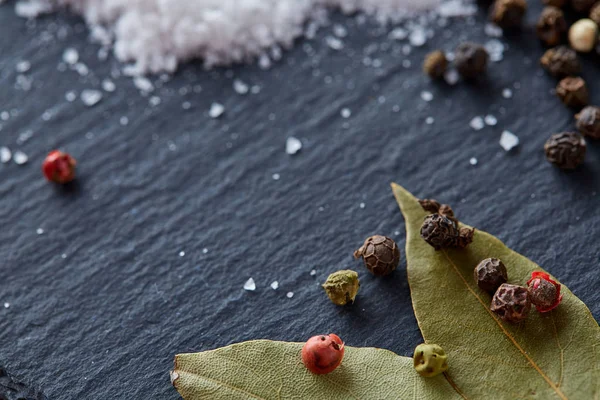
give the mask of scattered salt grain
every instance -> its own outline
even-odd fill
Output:
[[[44,229],[40,228],[39,227],[36,231],[36,232],[38,235],[42,235],[44,233]]]
[[[489,114],[485,116],[484,120],[487,125],[491,126],[495,126],[497,123],[498,122],[496,117],[493,115]]]
[[[470,121],[469,126],[473,129],[477,131],[478,131],[484,128],[485,127],[485,123],[483,118],[479,116],[476,116]]]
[[[88,107],[92,107],[99,103],[102,99],[103,95],[100,91],[92,89],[86,89],[81,92],[80,97],[81,101]]]
[[[8,163],[12,158],[12,154],[11,150],[7,147],[3,147],[0,147],[0,162],[4,163]]]
[[[7,121],[10,117],[10,113],[7,111],[2,111],[0,114],[0,119],[4,121]]]
[[[434,118],[432,117],[427,117],[425,120],[426,124],[430,125],[434,123]]]
[[[294,293],[292,292],[287,292],[286,297],[291,299],[294,295]]]
[[[388,38],[394,40],[403,40],[407,38],[408,36],[408,31],[402,28],[395,28],[388,34]]]
[[[279,284],[278,281],[273,281],[270,285],[270,286],[273,290],[277,290],[279,288]]]
[[[360,208],[363,209],[367,206],[366,205],[364,202],[361,202],[359,205]]]
[[[71,65],[75,65],[79,60],[79,54],[77,50],[73,48],[68,48],[66,49],[65,49],[62,56],[62,60],[67,64]]]
[[[248,291],[252,291],[256,290],[256,285],[254,280],[252,279],[254,278],[249,278],[245,283],[243,287],[244,290]]]
[[[511,132],[506,130],[504,131],[503,131],[499,142],[502,148],[507,152],[519,145],[519,138]]]
[[[494,24],[490,23],[486,23],[485,28],[484,26],[484,31],[487,36],[498,38],[498,37],[502,37],[503,33],[503,29],[498,26]]]
[[[272,176],[272,179],[277,181],[278,180],[280,179],[280,174],[276,173],[275,172]]]
[[[440,4],[437,10],[440,16],[445,17],[452,17],[469,16],[474,15],[477,11],[476,5],[465,2],[461,0],[451,0]]]
[[[412,46],[416,47],[420,47],[424,45],[426,42],[427,38],[425,30],[421,27],[416,27],[409,35],[409,42]]]
[[[352,114],[351,110],[348,108],[344,108],[340,111],[340,115],[343,117],[341,118],[349,118]]]
[[[123,115],[120,119],[120,124],[123,126],[127,126],[129,124],[129,120],[128,117],[124,116]]]
[[[491,39],[484,44],[484,47],[489,54],[490,61],[495,62],[501,61],[503,58],[503,53],[505,49],[504,44],[500,41],[496,39]]]
[[[142,76],[136,76],[133,80],[133,82],[136,88],[141,91],[146,93],[150,92],[154,90],[154,86],[151,81],[147,78]]]
[[[108,79],[104,79],[102,82],[102,88],[107,92],[113,92],[116,90],[116,86],[114,82],[112,80]]]
[[[16,151],[13,156],[13,161],[18,165],[23,165],[27,163],[28,161],[28,157],[24,152],[20,151]]]
[[[15,66],[15,70],[20,73],[24,73],[29,71],[31,68],[31,64],[30,62],[26,60],[21,60],[23,61],[19,61]]]
[[[290,155],[293,155],[297,153],[301,150],[302,146],[302,142],[298,139],[294,137],[288,137],[286,141],[286,153]]]
[[[313,270],[310,271],[310,276],[315,276],[317,272],[314,268]]]
[[[207,254],[208,253],[208,249],[206,248],[205,247],[202,251],[203,254]]]
[[[335,24],[333,27],[333,32],[335,36],[342,38],[346,37],[348,33],[346,28],[343,26],[339,24]]]
[[[185,255],[185,251],[180,251],[179,254],[180,257],[184,257]]]
[[[327,36],[325,39],[326,43],[331,49],[335,50],[339,50],[343,49],[344,45],[343,41],[335,37],[331,36]]]
[[[9,302],[5,302],[4,304],[4,308],[7,309],[10,307],[10,303]]]
[[[149,104],[154,107],[155,107],[161,104],[161,98],[157,96],[151,96],[149,100]]]
[[[65,98],[68,102],[72,102],[76,100],[77,96],[75,92],[74,91],[70,91],[65,94]]]
[[[444,74],[444,79],[447,84],[452,86],[458,83],[459,79],[459,74],[457,70],[455,69],[448,69]]]
[[[23,144],[29,140],[33,135],[33,130],[25,130],[19,134],[17,140],[17,144]]]
[[[89,73],[89,68],[84,64],[80,62],[76,64],[75,64],[74,68],[77,73],[81,76],[87,76]]]
[[[188,101],[186,101],[182,103],[182,108],[185,110],[189,110],[191,107],[192,106],[190,102]]]
[[[422,91],[420,95],[422,100],[428,102],[432,101],[434,97],[432,93],[428,91]]]
[[[248,85],[242,81],[236,78],[233,82],[233,88],[235,92],[241,95],[247,94],[250,90]]]
[[[478,164],[478,162],[477,158],[473,157],[469,160],[470,165],[474,166]]]
[[[209,111],[209,116],[212,118],[218,118],[224,113],[225,109],[225,108],[222,104],[218,103],[212,103],[211,107]]]
[[[504,88],[502,92],[502,96],[507,99],[512,98],[513,94],[512,90],[509,88]]]

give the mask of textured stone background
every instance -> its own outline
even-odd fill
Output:
[[[118,89],[93,108],[65,101],[66,91],[97,87],[117,64],[113,61],[99,63],[81,20],[66,15],[50,16],[31,24],[15,16],[11,3],[0,8],[0,109],[18,112],[2,125],[0,144],[25,151],[31,159],[27,165],[0,164],[0,363],[15,379],[0,371],[0,397],[16,398],[16,392],[41,390],[50,399],[177,399],[167,377],[175,353],[199,351],[256,338],[302,341],[318,332],[336,332],[353,346],[378,346],[407,356],[421,340],[411,306],[404,259],[395,274],[383,280],[372,277],[351,255],[367,236],[377,233],[392,236],[404,248],[404,224],[388,184],[394,180],[421,197],[430,196],[453,205],[460,219],[497,236],[556,275],[600,317],[600,279],[598,268],[600,143],[590,143],[586,164],[574,173],[563,173],[544,161],[542,146],[550,133],[573,128],[572,114],[549,93],[556,83],[536,65],[542,50],[531,29],[502,40],[508,47],[504,60],[491,66],[487,79],[476,85],[449,86],[430,82],[419,72],[423,54],[437,46],[449,50],[464,39],[484,41],[485,13],[435,29],[435,38],[408,56],[401,55],[402,43],[390,41],[373,25],[356,26],[355,20],[337,16],[333,19],[350,22],[344,50],[334,51],[324,44],[327,28],[313,41],[302,41],[268,72],[251,65],[205,73],[198,64],[188,65],[156,91],[163,103],[153,108],[126,77],[116,80]],[[332,270],[355,267],[362,278],[361,292],[354,307],[340,308],[329,303],[318,285]],[[70,151],[80,162],[78,183],[65,190],[44,182],[39,166],[47,151],[57,147]],[[56,69],[66,46],[76,47],[92,72],[86,77]],[[32,90],[15,89],[16,61],[31,60]],[[591,84],[593,101],[600,101],[597,61],[586,57],[584,76]],[[507,155],[497,143],[503,129],[511,130],[522,139],[519,149]],[[499,125],[474,132],[468,125],[473,116],[489,114],[497,116]],[[241,96],[232,90],[232,75],[261,88],[261,93]],[[369,56],[383,61],[380,69],[363,66],[364,50],[376,43],[389,43]],[[284,153],[285,138],[291,135],[301,138],[305,147],[294,157]],[[227,111],[220,120],[210,119],[206,113],[213,101],[223,102]],[[66,25],[65,37],[44,42],[44,32],[54,32]],[[258,283],[256,293],[241,289],[250,276]],[[202,91],[180,95],[179,88],[201,85]],[[424,89],[433,92],[434,100],[426,104],[419,96]],[[29,129],[35,134],[20,146],[18,135]],[[529,15],[530,26],[540,12],[536,1]],[[500,96],[505,87],[513,88],[513,99]],[[345,106],[353,111],[349,120],[339,116]],[[49,122],[40,117],[47,109],[54,113]],[[127,127],[118,124],[122,115],[130,118]],[[268,286],[275,279],[281,284],[276,292]],[[471,156],[480,160],[476,167],[469,164]],[[405,58],[413,63],[408,69],[401,65]],[[192,104],[190,111],[182,108],[184,100]],[[11,390],[15,380],[26,386]]]

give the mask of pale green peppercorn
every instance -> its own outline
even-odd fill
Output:
[[[326,281],[322,286],[330,299],[334,304],[342,306],[354,302],[356,296],[360,286],[357,272],[350,270],[340,270],[329,275]]]
[[[428,377],[432,377],[444,372],[448,369],[447,356],[444,350],[439,345],[433,344],[420,344],[415,349],[413,359],[414,363],[414,367],[421,376]]]

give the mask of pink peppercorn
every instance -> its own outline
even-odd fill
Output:
[[[61,184],[65,184],[72,181],[75,177],[76,160],[67,153],[62,152],[58,150],[54,150],[48,154],[43,163],[42,170],[47,180]]]
[[[561,285],[555,281],[551,279],[547,273],[538,271],[533,271],[531,278],[527,283],[528,289],[528,295],[531,303],[535,305],[537,310],[542,313],[550,311],[558,306],[562,299],[561,290]]]

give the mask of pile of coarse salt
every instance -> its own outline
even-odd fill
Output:
[[[280,58],[282,48],[289,48],[297,38],[306,34],[308,30],[327,23],[326,8],[337,8],[348,14],[359,11],[373,15],[380,20],[397,21],[415,13],[435,10],[444,17],[474,13],[474,7],[469,0],[181,0],[18,0],[15,5],[17,14],[23,17],[30,18],[65,7],[83,16],[89,25],[92,38],[107,47],[114,46],[114,53],[121,62],[131,63],[125,71],[134,76],[146,73],[173,72],[182,61],[199,58],[203,60],[206,67],[247,62],[257,59],[262,67],[268,68],[272,61]]]

